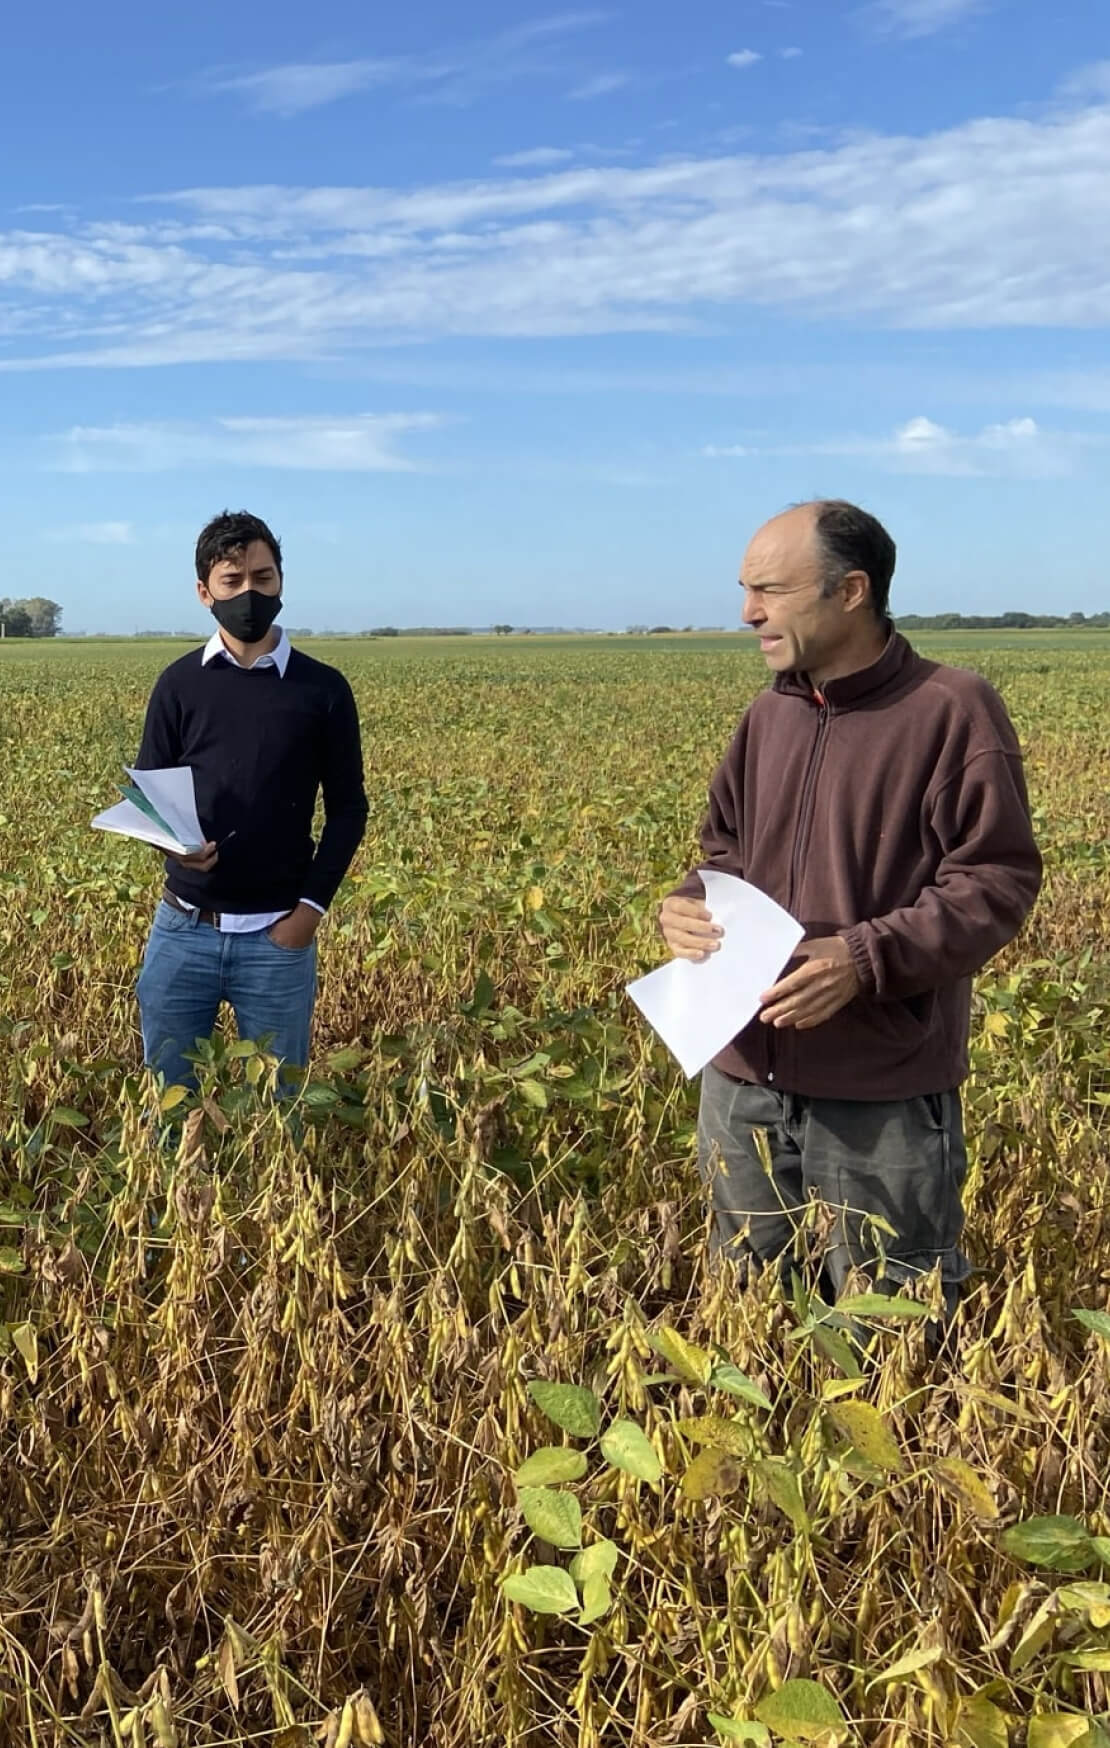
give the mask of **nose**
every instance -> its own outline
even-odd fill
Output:
[[[744,590],[742,612],[742,622],[748,625],[755,626],[763,623],[766,617],[766,610],[758,598]]]

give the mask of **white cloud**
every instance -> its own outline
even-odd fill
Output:
[[[918,38],[934,34],[980,10],[986,0],[876,0],[866,11],[884,28],[907,38]]]
[[[597,75],[584,80],[567,93],[569,98],[576,101],[592,100],[608,94],[629,84],[630,75],[624,72],[611,72]]]
[[[335,417],[225,417],[207,424],[162,422],[119,424],[107,427],[74,427],[49,441],[53,466],[62,472],[142,472],[205,468],[216,465],[309,471],[355,472],[411,470],[415,464],[392,447],[398,435],[435,428],[444,422],[439,415],[419,413]],[[125,529],[127,524],[100,524],[101,529]]]
[[[53,542],[64,542],[75,541],[88,544],[116,546],[129,546],[135,544],[135,527],[130,521],[103,521],[94,523],[79,524],[73,527],[55,529],[46,537]]]
[[[1110,233],[1110,102],[1017,118],[985,118],[921,136],[871,134],[788,149],[659,160],[636,167],[588,162],[415,187],[248,186],[187,189],[143,200],[125,225],[113,213],[0,232],[0,371],[66,365],[138,366],[207,360],[338,359],[345,367],[384,343],[448,337],[602,334],[740,325],[750,309],[875,329],[1099,328],[1110,324],[1110,260],[1091,240]]]
[[[744,69],[760,61],[763,57],[760,53],[751,49],[745,49],[727,55],[727,64],[735,68]]]
[[[553,166],[570,160],[574,155],[569,149],[549,147],[536,147],[496,157],[493,161],[496,166],[507,168],[541,168]]]
[[[711,444],[703,446],[702,454],[709,459],[739,459],[763,456],[784,457],[820,456],[858,459],[890,471],[961,477],[1051,477],[1071,473],[1084,449],[1092,446],[1093,440],[1080,434],[1042,431],[1033,418],[1025,416],[987,425],[975,433],[960,434],[922,415],[909,419],[884,438],[850,434],[798,445]]]
[[[792,59],[802,57],[803,51],[801,48],[794,46],[789,46],[779,50],[780,58],[785,59]]]

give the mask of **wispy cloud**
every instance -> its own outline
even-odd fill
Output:
[[[1110,59],[1105,59],[1081,67],[1066,80],[1061,89],[1061,95],[1067,100],[1082,102],[1110,102]]]
[[[62,472],[148,472],[208,468],[218,464],[250,468],[342,472],[411,471],[416,464],[393,447],[398,436],[436,428],[445,422],[438,414],[415,413],[336,417],[257,418],[228,416],[205,423],[145,422],[99,427],[76,426],[48,441],[51,465]],[[103,543],[126,543],[117,532],[114,536],[102,531],[128,529],[129,524],[99,523]]]
[[[252,359],[353,360],[384,343],[440,338],[596,334],[738,325],[752,308],[805,319],[912,329],[1095,328],[1110,323],[1110,263],[1090,239],[1110,232],[1110,102],[1062,102],[1039,116],[976,119],[923,136],[871,134],[783,149],[663,159],[634,167],[595,163],[521,166],[480,179],[399,188],[250,186],[184,189],[136,204],[133,221],[57,219],[0,233],[0,372],[74,365],[123,366]]]
[[[744,69],[757,63],[762,59],[762,55],[757,51],[747,48],[727,55],[727,64],[738,69]]]
[[[789,46],[782,48],[779,52],[780,58],[788,60],[801,57],[803,53],[802,48],[795,46]]]
[[[244,95],[257,113],[288,118],[375,86],[398,83],[412,83],[441,76],[433,67],[418,69],[415,64],[397,60],[376,60],[365,59],[341,62],[293,63],[275,66],[251,73],[212,77],[205,82],[209,94],[235,93]]]
[[[603,23],[608,15],[600,10],[566,11],[525,21],[491,37],[446,47],[434,55],[294,62],[244,72],[212,69],[200,79],[196,88],[205,96],[243,95],[255,112],[287,119],[376,87],[395,87],[418,99],[457,104],[469,104],[492,88],[528,77],[564,77],[571,69],[554,47],[561,40]]]
[[[592,100],[611,93],[629,84],[630,77],[629,73],[613,71],[596,75],[581,82],[570,90],[567,95],[570,99],[575,101]]]
[[[50,541],[60,543],[77,542],[85,544],[116,546],[130,546],[136,543],[134,524],[129,521],[102,521],[54,529],[46,536]]]
[[[569,161],[574,155],[570,149],[541,146],[499,156],[492,160],[496,166],[507,168],[545,168]]]
[[[989,424],[974,433],[959,433],[922,415],[909,419],[887,436],[843,435],[800,445],[765,445],[757,441],[705,445],[701,454],[710,459],[748,459],[761,456],[857,458],[892,471],[953,477],[1051,477],[1070,473],[1093,440],[1084,434],[1043,431],[1032,417],[1024,416]]]
[[[864,8],[864,14],[882,29],[907,38],[919,38],[935,34],[981,10],[988,0],[874,0],[874,4]]]

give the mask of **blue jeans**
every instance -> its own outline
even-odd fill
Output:
[[[258,1041],[270,1035],[266,1048],[287,1063],[307,1066],[316,980],[316,942],[300,950],[276,945],[265,930],[242,934],[225,933],[161,901],[155,915],[137,987],[146,1064],[170,1083],[196,1087],[195,1067],[183,1055],[212,1034],[223,1000],[233,1007],[241,1038]]]

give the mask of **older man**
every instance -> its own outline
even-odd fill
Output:
[[[843,501],[818,501],[780,514],[755,533],[742,563],[743,620],[755,630],[773,682],[748,709],[711,783],[700,864],[744,877],[788,909],[806,928],[796,959],[764,997],[760,1014],[703,1073],[698,1158],[711,1189],[715,1245],[750,1265],[790,1256],[801,1211],[815,1194],[838,1212],[825,1257],[825,1278],[837,1292],[854,1265],[880,1280],[898,1284],[940,1265],[947,1305],[953,1308],[969,1266],[959,1247],[966,1162],[959,1087],[967,1073],[971,979],[1017,932],[1039,890],[1041,863],[1032,832],[1018,741],[999,696],[980,675],[925,660],[894,629],[887,613],[895,544],[876,518]],[[721,932],[704,904],[702,882],[695,872],[662,905],[660,924],[672,954],[697,960],[718,949]]]

